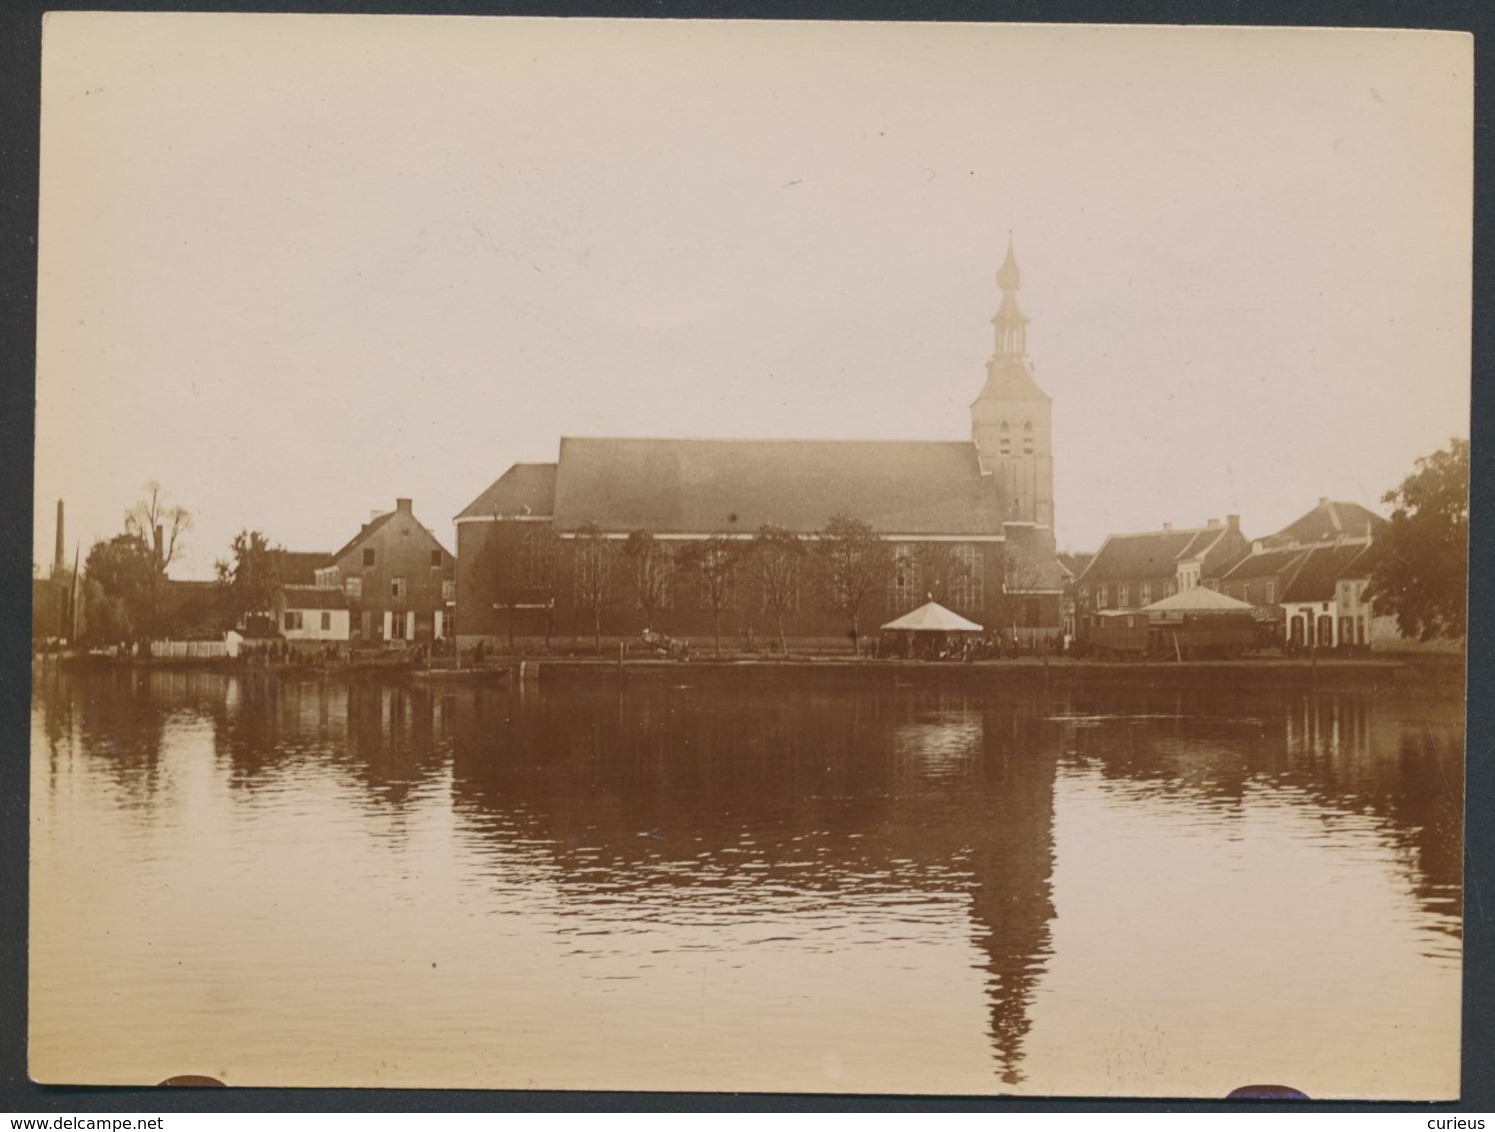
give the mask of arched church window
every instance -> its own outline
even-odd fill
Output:
[[[1009,432],[1009,427],[1008,422],[1004,419],[999,422],[998,431],[1004,434]]]
[[[1032,433],[1034,429],[1032,420],[1025,420],[1023,428],[1026,433]]]

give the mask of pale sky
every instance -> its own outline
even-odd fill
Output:
[[[197,518],[179,577],[207,577],[237,530],[255,527],[291,549],[332,551],[400,495],[452,550],[454,515],[514,461],[554,461],[560,435],[964,439],[991,350],[997,267],[1013,232],[1037,380],[1053,398],[1058,544],[1094,550],[1107,534],[1239,514],[1249,536],[1270,534],[1326,496],[1373,505],[1424,455],[1468,433],[1473,43],[1467,35],[1413,32],[876,24],[689,23],[410,17],[52,13],[44,33],[35,561],[51,563],[56,499],[67,499],[69,547],[115,533],[147,481],[156,480]]]

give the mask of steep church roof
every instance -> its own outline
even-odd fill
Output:
[[[528,516],[550,516],[553,512],[557,470],[555,463],[525,463],[513,465],[460,513],[456,519]]]
[[[708,440],[563,438],[554,489],[555,528],[569,532],[591,522],[610,530],[647,529],[659,534],[716,532],[751,534],[766,523],[805,533],[821,529],[841,510],[887,534],[990,535],[1002,533],[1001,500],[990,478],[981,476],[974,445],[969,442],[782,440]]]

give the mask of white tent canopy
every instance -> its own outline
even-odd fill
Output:
[[[1252,612],[1253,606],[1249,603],[1236,599],[1204,586],[1197,586],[1142,607],[1140,612],[1166,614]]]
[[[942,632],[984,632],[984,627],[958,615],[935,602],[930,602],[882,626],[885,631]]]

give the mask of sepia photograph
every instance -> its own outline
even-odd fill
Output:
[[[1414,30],[54,11],[43,22],[32,568],[27,1069],[40,1085],[583,1090],[995,1097],[1455,1101],[1460,1095],[1473,218],[1473,37]]]

